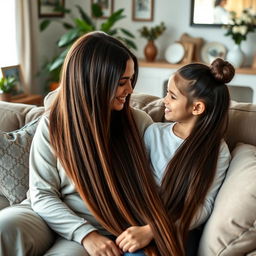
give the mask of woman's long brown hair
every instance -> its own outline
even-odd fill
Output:
[[[213,181],[216,172],[216,168],[221,142],[227,129],[228,119],[228,110],[230,99],[228,89],[225,83],[229,82],[233,77],[235,72],[233,66],[227,62],[217,58],[210,67],[202,64],[190,64],[183,67],[177,71],[174,77],[174,81],[177,87],[183,95],[187,96],[190,104],[195,100],[202,100],[205,105],[205,111],[198,119],[189,137],[185,140],[167,166],[161,187],[161,196],[168,210],[169,215],[173,222],[177,224],[177,233],[181,241],[185,244],[190,226],[200,206],[202,206],[209,188]]]
[[[114,99],[119,80],[124,72],[128,59],[133,59],[135,67],[135,73],[133,81],[133,87],[136,82],[138,71],[138,65],[136,57],[119,41],[103,33],[96,32],[86,35],[77,40],[68,53],[62,71],[60,91],[51,109],[50,118],[50,137],[52,146],[56,155],[59,159],[67,174],[74,183],[79,194],[95,217],[107,231],[117,236],[130,226],[150,224],[156,241],[145,250],[149,255],[176,256],[184,254],[183,247],[177,237],[176,228],[170,220],[160,197],[152,175],[140,136],[129,105],[129,97],[125,104],[124,109],[120,111],[111,111],[111,104]]]

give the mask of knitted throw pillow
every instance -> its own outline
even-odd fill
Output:
[[[4,132],[0,131],[0,187],[1,191],[5,197],[10,201],[10,205],[19,203],[26,198],[26,193],[28,189],[29,173],[29,153],[31,144],[39,119],[37,118],[20,129],[12,132]]]

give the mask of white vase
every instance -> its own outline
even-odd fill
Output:
[[[237,68],[241,67],[244,62],[245,58],[245,55],[242,50],[240,45],[235,44],[233,48],[228,52],[227,57],[227,61],[228,61],[236,68]]]

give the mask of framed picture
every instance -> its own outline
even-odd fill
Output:
[[[62,17],[64,16],[64,12],[63,10],[65,6],[65,0],[38,0],[38,16],[41,17]]]
[[[93,4],[96,3],[101,6],[103,14],[104,15],[100,18],[106,18],[110,17],[113,12],[113,0],[91,0],[92,5]]]
[[[133,20],[136,21],[152,21],[153,19],[153,18],[154,0],[133,0],[132,15]]]
[[[7,77],[11,76],[16,78],[16,84],[15,89],[14,89],[12,94],[15,95],[23,94],[24,93],[24,89],[23,78],[21,72],[20,65],[17,65],[13,66],[1,67],[1,70],[3,77]]]

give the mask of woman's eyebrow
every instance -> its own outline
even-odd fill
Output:
[[[119,79],[121,80],[126,79],[130,79],[134,77],[134,75],[130,76],[124,76]]]

